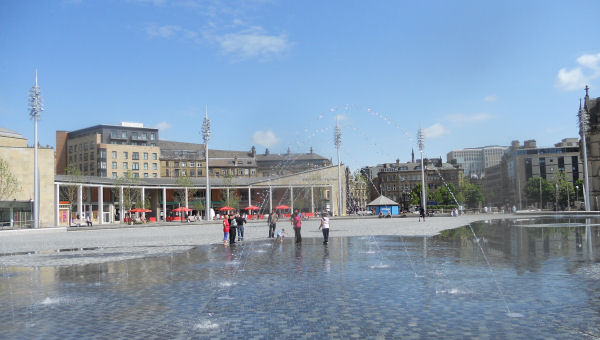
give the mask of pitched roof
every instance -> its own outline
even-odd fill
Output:
[[[289,161],[312,160],[329,160],[322,156],[315,153],[293,153],[287,154],[271,154],[267,155],[261,154],[257,154],[256,157],[258,162],[265,161],[284,161],[291,162]]]
[[[367,206],[386,206],[397,205],[399,204],[390,199],[382,195],[381,194],[378,198],[367,204]]]
[[[0,128],[0,136],[7,137],[15,138],[26,139],[19,133],[8,129],[1,127]]]
[[[163,140],[158,140],[157,145],[161,150],[161,157],[177,157],[176,152],[180,152],[182,151],[195,153],[202,158],[204,157],[204,144],[169,141]],[[216,159],[223,158],[232,159],[238,156],[238,159],[252,159],[251,153],[247,151],[215,150],[209,148],[209,159]]]

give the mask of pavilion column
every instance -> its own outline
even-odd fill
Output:
[[[55,222],[55,226],[59,226],[59,221],[60,203],[60,194],[59,196],[60,188],[60,184],[56,183],[55,186]]]
[[[189,200],[188,195],[188,189],[186,186],[185,191],[185,207],[188,208],[188,204]]]
[[[290,212],[293,213],[294,211],[294,195],[293,188],[294,187],[290,186]]]
[[[143,187],[141,187],[141,204],[140,208],[145,209],[145,188]],[[145,218],[145,212],[142,212],[142,218]]]
[[[124,220],[125,222],[125,210],[123,207],[123,186],[120,186],[119,189],[119,222],[123,223]]]
[[[251,189],[249,186],[248,191],[248,206],[251,206]]]
[[[83,218],[82,217],[83,211],[82,205],[83,207],[83,186],[81,185],[78,186],[77,196],[77,200],[78,212],[77,214],[79,219]]]
[[[273,209],[273,202],[272,198],[273,194],[272,188],[273,187],[269,186],[269,199],[270,213],[272,213]]]
[[[99,186],[98,189],[98,224],[103,224],[103,186]]]
[[[314,215],[315,210],[314,212],[314,187],[312,186],[310,187],[311,191],[311,211]]]
[[[166,203],[167,196],[166,193],[166,187],[163,187],[162,190],[162,206],[163,220],[166,221],[166,210],[167,212]]]

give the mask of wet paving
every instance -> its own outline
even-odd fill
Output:
[[[120,257],[123,249],[100,248],[45,252],[36,266],[4,265],[0,268],[0,332],[5,339],[105,339],[319,338],[408,338],[575,339],[600,337],[600,228],[595,220],[550,218],[474,223],[471,227],[448,230],[435,237],[370,236],[332,238],[326,247],[319,239],[306,239],[297,247],[291,238],[281,244],[267,240],[242,243],[233,246],[169,247],[152,252],[127,250],[147,256]],[[94,256],[104,260],[82,265],[71,262],[85,256]],[[36,254],[3,254],[18,264],[27,262],[22,258]]]

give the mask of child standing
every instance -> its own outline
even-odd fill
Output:
[[[223,230],[224,234],[223,243],[226,247],[229,243],[228,239],[229,237],[229,233],[230,227],[229,222],[227,218],[224,218],[223,221]]]
[[[328,244],[329,228],[329,220],[327,212],[322,213],[321,222],[319,229],[322,229],[322,231],[324,239],[323,244]]]
[[[285,235],[286,234],[284,229],[283,228],[281,229],[277,232],[277,240],[279,240],[281,244],[282,243]]]

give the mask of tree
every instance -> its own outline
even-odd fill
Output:
[[[479,207],[479,204],[485,199],[479,186],[468,182],[464,182],[461,188],[461,193],[464,198],[464,202],[468,207],[475,208]]]
[[[558,194],[558,200],[556,196],[554,197],[557,201],[560,206],[569,206],[571,202],[573,202],[575,195],[575,191],[574,187],[572,183],[566,179],[566,175],[564,171],[559,171],[558,175],[555,177],[554,184],[555,190],[554,195]],[[558,187],[558,192],[556,192],[556,187]]]
[[[145,197],[144,203],[141,200],[141,190],[135,187],[139,184],[139,179],[133,176],[131,169],[122,176],[115,181],[115,186],[112,190],[115,197],[120,201],[122,200],[123,204],[120,208],[120,213],[122,217],[134,207],[141,208],[148,208],[150,205],[149,197]],[[121,198],[121,186],[123,189],[123,195]]]
[[[237,190],[232,192],[230,189],[228,197],[226,193],[225,205],[236,209],[239,209],[240,198],[238,193]],[[233,176],[227,173],[224,177],[224,183],[227,188],[232,187],[233,185]],[[224,189],[222,190],[226,190],[228,189]]]
[[[547,204],[547,202],[553,202],[554,198],[554,186],[550,182],[543,178],[539,177],[531,177],[527,182],[525,187],[524,192],[528,200],[533,202],[537,202],[541,205]],[[542,202],[540,202],[540,187],[541,189],[541,198]],[[540,206],[541,210],[544,206]]]
[[[5,200],[12,198],[14,194],[20,191],[20,185],[18,180],[11,170],[10,166],[7,161],[0,157],[0,201]]]
[[[432,199],[439,205],[457,205],[457,203],[454,199],[459,200],[460,197],[457,197],[458,192],[452,183],[449,183],[447,188],[444,184],[444,186],[440,186],[432,195]]]
[[[201,201],[193,199],[198,191],[195,187],[193,182],[191,178],[187,176],[179,176],[176,181],[177,185],[182,188],[175,190],[174,195],[175,201],[179,203],[181,206],[185,206],[185,199],[186,191],[187,189],[188,201],[188,207],[191,207],[198,211],[204,209],[204,205]]]
[[[62,196],[69,202],[69,207],[70,215],[72,211],[74,203],[78,200],[78,185],[69,185],[61,186],[60,188]],[[82,183],[82,175],[81,171],[75,164],[70,162],[65,170],[66,175],[68,176],[70,182],[78,183]],[[87,194],[82,190],[82,202],[85,198],[83,196]],[[68,226],[71,226],[71,218],[69,218]]]
[[[411,191],[411,196],[410,203],[411,205],[415,205],[422,206],[421,202],[422,188],[421,190],[422,186],[419,182]],[[427,194],[427,198],[426,198],[428,201],[432,199],[432,193],[428,190],[426,190]]]

